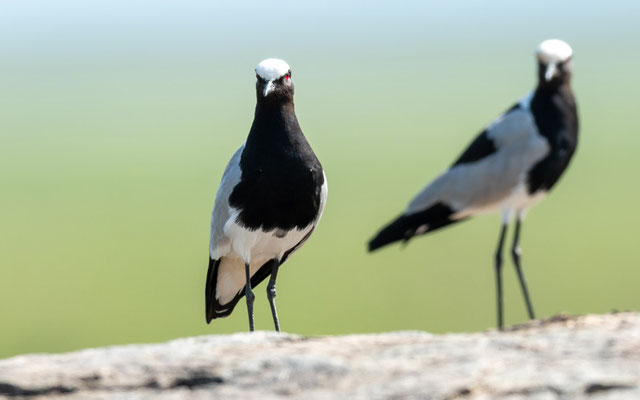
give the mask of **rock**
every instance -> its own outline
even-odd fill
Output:
[[[435,335],[422,332],[409,332],[312,338],[267,332],[185,338],[161,344],[132,345],[94,349],[55,355],[23,355],[0,361],[0,398],[23,399],[243,399],[476,399],[640,399],[640,314],[634,313],[573,317],[560,316],[515,327],[504,332],[490,331],[482,333]]]

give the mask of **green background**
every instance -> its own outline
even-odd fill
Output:
[[[246,331],[247,319],[243,301],[229,318],[204,324],[204,294],[210,214],[215,192],[226,163],[249,131],[255,102],[253,67],[264,57],[282,57],[292,66],[299,122],[325,168],[329,183],[329,199],[322,221],[310,241],[280,270],[277,301],[284,331],[305,334],[338,334],[416,329],[434,332],[478,331],[495,326],[493,254],[499,230],[499,215],[483,216],[411,242],[405,250],[395,245],[374,254],[365,253],[365,243],[382,224],[398,214],[422,187],[446,167],[484,126],[533,88],[535,81],[534,49],[541,40],[554,37],[568,41],[574,49],[575,88],[581,121],[578,155],[550,197],[530,212],[523,231],[523,262],[537,312],[542,318],[559,312],[596,313],[640,308],[638,151],[640,147],[638,99],[640,88],[640,2],[537,1],[531,2],[326,2],[322,4],[289,1],[269,2],[121,1],[69,2],[6,1],[0,4],[0,357],[27,352],[53,352],[120,343],[159,341],[182,336]],[[506,323],[522,323],[527,317],[510,261],[505,271]],[[258,329],[273,329],[263,284],[256,289],[256,322]]]

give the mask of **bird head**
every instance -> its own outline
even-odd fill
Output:
[[[256,68],[256,75],[257,79],[256,86],[258,100],[277,99],[288,99],[293,97],[294,88],[291,76],[291,70],[289,66],[285,61],[278,59],[270,58],[260,62]]]
[[[539,78],[540,84],[545,84],[555,82],[560,83],[568,81],[571,76],[571,60],[573,53],[572,49],[566,42],[555,39],[550,39],[542,42],[538,47],[536,51],[539,67]]]

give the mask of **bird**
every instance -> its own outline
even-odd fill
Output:
[[[229,316],[240,299],[245,296],[249,320],[249,331],[255,331],[253,305],[255,296],[251,290],[268,277],[267,294],[276,331],[281,331],[275,303],[277,274],[281,265],[308,240],[321,218],[327,200],[327,180],[322,166],[300,128],[294,108],[294,88],[291,69],[284,60],[271,58],[261,61],[256,68],[256,104],[253,122],[246,140],[234,154],[225,169],[215,198],[211,220],[209,258],[205,295],[207,325],[214,319]]]
[[[535,51],[537,62],[537,87],[490,124],[474,139],[449,168],[434,179],[415,196],[401,215],[385,226],[367,243],[370,252],[397,241],[408,242],[412,237],[425,234],[478,215],[493,212],[501,212],[502,220],[494,262],[496,282],[497,324],[499,329],[503,328],[502,252],[508,225],[516,218],[511,255],[530,319],[535,319],[535,314],[521,264],[520,234],[526,212],[552,189],[566,170],[576,150],[578,139],[578,118],[577,107],[571,85],[573,49],[565,42],[555,38],[541,42]]]

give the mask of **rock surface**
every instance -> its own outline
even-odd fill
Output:
[[[164,343],[102,348],[55,355],[23,355],[0,361],[0,398],[36,399],[49,398],[70,400],[83,399],[430,399],[640,399],[640,314],[632,313],[575,317],[556,317],[516,327],[505,332],[435,335],[422,332],[410,332],[311,338],[267,332],[187,338]]]

